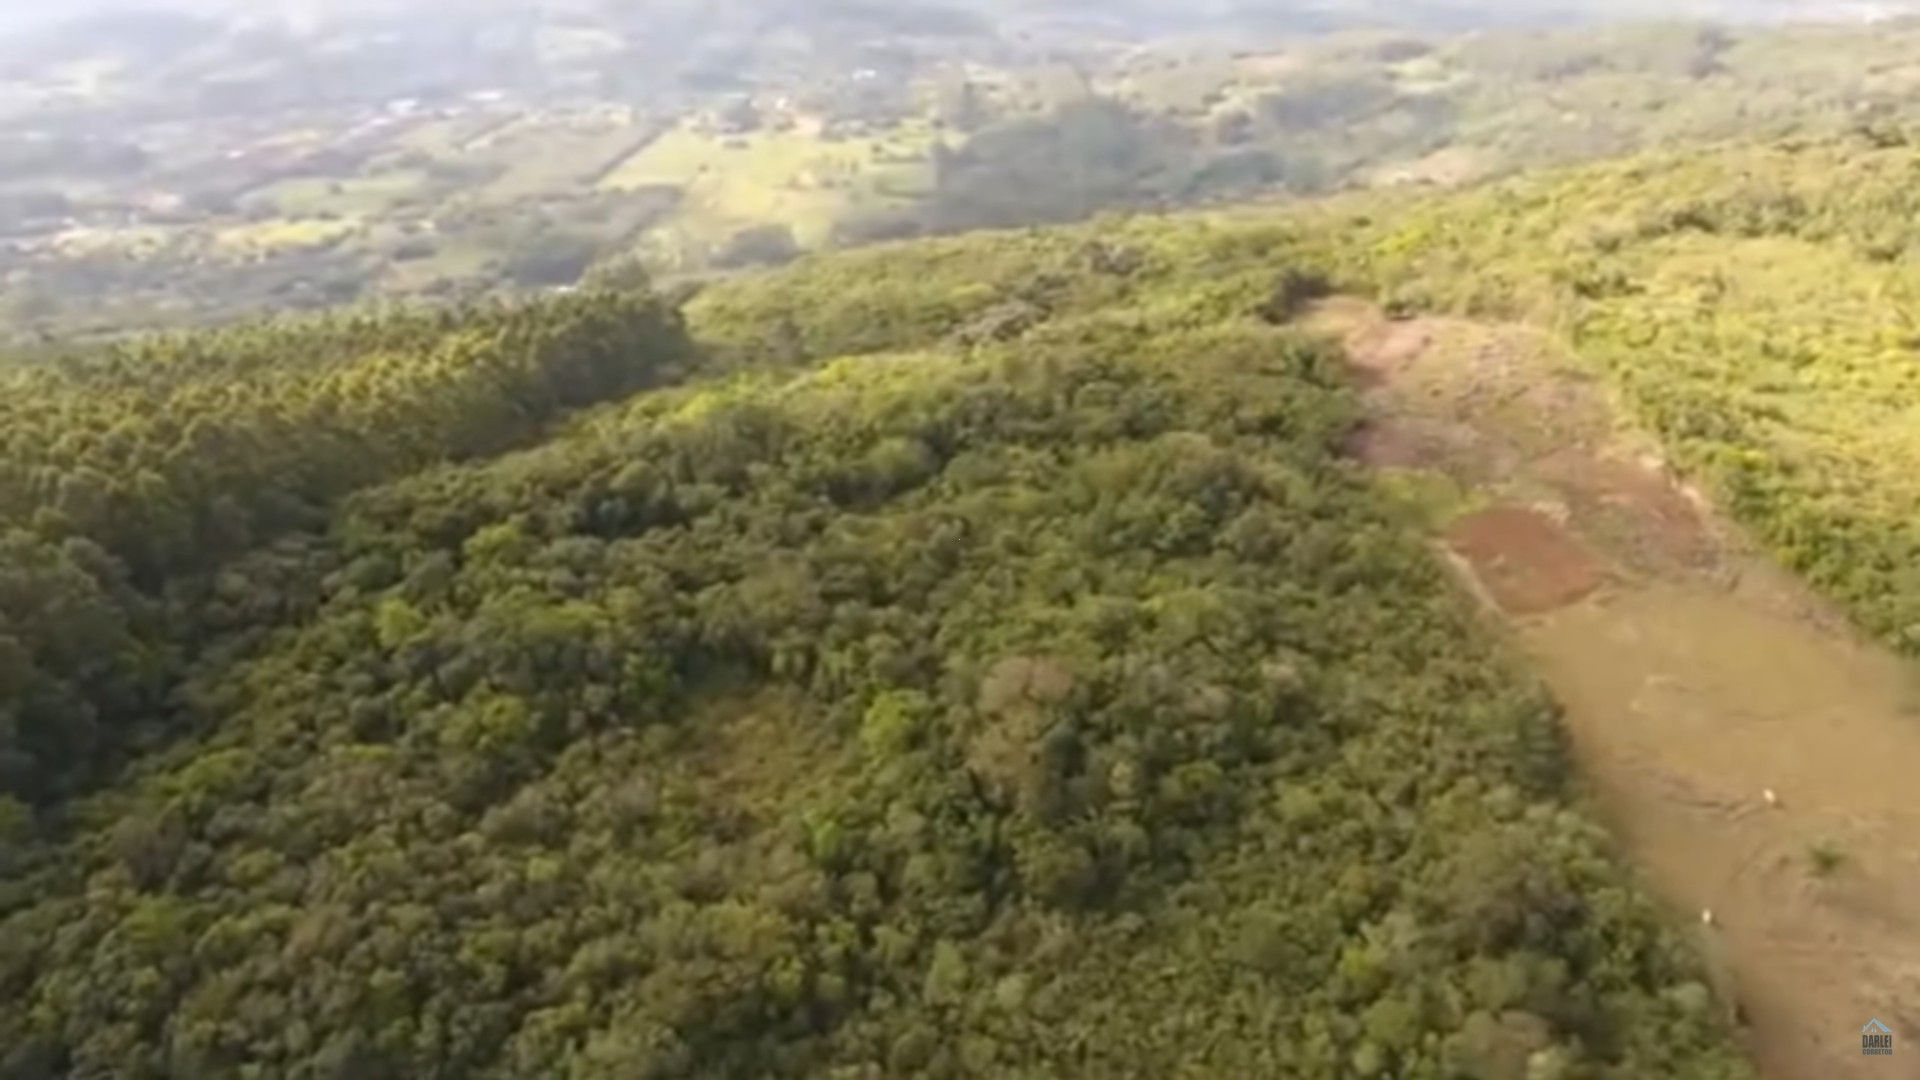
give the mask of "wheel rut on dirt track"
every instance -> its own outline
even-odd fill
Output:
[[[1761,554],[1702,497],[1668,475],[1655,444],[1618,421],[1603,392],[1548,336],[1524,326],[1429,318],[1391,321],[1367,303],[1339,298],[1318,305],[1303,324],[1342,341],[1369,409],[1347,452],[1382,472],[1413,471],[1445,477],[1463,496],[1461,509],[1435,535],[1436,546],[1479,600],[1501,619],[1561,703],[1581,782],[1626,855],[1699,942],[1761,1075],[1771,1080],[1920,1076],[1908,1058],[1920,1054],[1920,836],[1920,697],[1912,666],[1870,642]],[[1896,1057],[1862,1057],[1859,1030],[1875,1017],[1895,1030]]]

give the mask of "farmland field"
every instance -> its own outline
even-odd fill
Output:
[[[932,144],[932,132],[919,124],[877,137],[824,138],[817,123],[803,123],[792,129],[725,136],[703,133],[685,125],[668,132],[608,174],[601,183],[606,190],[629,190],[657,186],[681,187],[685,195],[679,210],[654,232],[653,243],[683,259],[721,243],[740,229],[771,223],[787,224],[802,247],[819,247],[829,240],[835,224],[857,211],[879,206],[908,204],[930,184],[930,167],[924,159]]]

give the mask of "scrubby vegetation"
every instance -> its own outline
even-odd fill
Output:
[[[1914,149],[1897,128],[1870,128],[1843,138],[1696,150],[1520,179],[1455,196],[1336,209],[1315,220],[1325,270],[1406,306],[1531,317],[1556,323],[1666,445],[1678,468],[1703,482],[1787,564],[1844,605],[1860,623],[1912,656],[1920,651],[1920,431],[1914,411],[1920,377],[1920,334],[1912,316],[1919,289]]]
[[[595,299],[461,321],[371,323],[306,356],[201,338],[170,343],[168,363],[99,362],[20,384],[53,404],[89,384],[122,409],[242,377],[197,414],[226,440],[167,447],[154,496],[200,525],[237,517],[255,542],[284,525],[301,539],[234,557],[238,541],[178,553],[219,564],[172,689],[167,729],[98,792],[10,808],[0,860],[0,1073],[11,1076],[1229,1076],[1742,1077],[1698,968],[1566,800],[1551,703],[1513,670],[1367,482],[1333,454],[1354,413],[1336,355],[1272,322],[1316,286],[1284,229],[1187,221],[941,242],[817,260],[706,292],[687,313],[706,358],[684,379],[589,413],[538,447],[374,483],[433,459],[501,450],[461,440],[531,381],[539,403],[578,405],[662,372],[679,350],[646,301]],[[88,551],[60,580],[166,594],[176,555],[144,565],[148,530],[101,531],[50,510],[14,535],[33,550]],[[348,428],[374,437],[361,459],[316,446],[299,522],[272,516],[242,462]],[[28,425],[6,444],[45,498],[104,450]],[[305,400],[368,363],[382,376],[306,420],[255,431],[256,385]],[[553,361],[485,363],[487,392],[413,399],[408,388],[462,380],[460,341]],[[146,442],[133,435],[104,477],[140,476]],[[558,352],[505,348],[522,333]]]

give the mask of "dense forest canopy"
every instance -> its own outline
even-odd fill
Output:
[[[7,444],[36,512],[10,535],[8,704],[27,779],[77,770],[91,786],[29,784],[8,802],[0,904],[0,1071],[9,1076],[710,1076],[837,1075],[1744,1076],[1702,972],[1569,801],[1552,706],[1470,614],[1393,504],[1336,454],[1355,408],[1336,352],[1277,323],[1322,285],[1293,226],[1182,220],[925,243],[821,260],[708,290],[677,320],[648,299],[610,294],[458,316],[395,316],[146,343],[17,385],[87,422],[76,437],[29,426]],[[143,733],[108,756],[61,726],[101,684],[52,610],[121,633],[132,657],[170,650],[146,694],[108,703]],[[178,506],[184,530],[245,526],[175,550],[120,523]],[[310,485],[275,494],[256,466],[314,446]],[[538,446],[499,454],[547,416],[637,389],[637,396],[581,412]],[[62,507],[69,478],[97,475],[108,514]],[[202,402],[186,430],[162,442],[159,403]],[[373,436],[361,458],[324,448],[345,429]],[[468,420],[525,417],[478,446]]]
[[[0,620],[0,794],[32,802],[67,791],[146,729],[167,725],[169,678],[202,637],[233,620],[230,610],[274,610],[285,595],[247,595],[219,573],[225,563],[278,537],[312,533],[341,494],[444,460],[492,454],[528,438],[559,413],[670,378],[687,347],[674,315],[648,297],[595,295],[525,307],[342,316],[135,341],[90,355],[0,368]]]
[[[1728,981],[1617,855],[1571,769],[1558,705],[1429,544],[1435,511],[1409,474],[1378,475],[1348,456],[1383,391],[1310,327],[1371,297],[1388,335],[1507,319],[1648,434],[1633,465],[1706,519],[1713,504],[1888,649],[1893,682],[1920,656],[1920,201],[1913,124],[1920,22],[1780,30],[1728,23],[1590,24],[1593,5],[1159,3],[487,3],[469,27],[413,3],[233,16],[219,3],[66,27],[0,59],[0,476],[0,1080],[76,1077],[1348,1077],[1540,1080],[1750,1077]],[[1771,812],[1823,878],[1807,902],[1842,907],[1845,849],[1787,814],[1770,788],[1730,796]],[[1703,4],[1659,12],[1764,21],[1793,5]],[[326,312],[129,336],[265,307]],[[1850,630],[1798,591],[1794,617]]]

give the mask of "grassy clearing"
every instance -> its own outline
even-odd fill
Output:
[[[214,235],[215,244],[222,250],[236,252],[266,252],[323,246],[342,239],[354,232],[357,226],[348,222],[307,219],[272,219],[266,221],[233,226],[221,230]]]
[[[463,115],[454,118],[433,120],[410,127],[396,137],[391,148],[400,152],[415,151],[437,157],[451,156],[464,152],[472,141],[502,124],[506,117],[501,113],[486,112]]]
[[[469,151],[504,166],[504,171],[478,195],[482,201],[507,202],[548,193],[577,191],[619,154],[645,134],[645,126],[610,112],[583,116],[540,116],[518,121],[484,137]]]
[[[108,255],[132,259],[151,257],[165,249],[173,240],[174,232],[158,226],[128,226],[113,229],[85,227],[70,229],[57,234],[48,241],[49,246],[62,257],[83,258]]]
[[[335,179],[323,177],[302,177],[279,182],[258,189],[248,195],[245,205],[269,207],[288,218],[318,218],[326,216],[372,218],[391,213],[407,200],[420,194],[429,180],[423,170],[399,169],[367,176]]]
[[[815,248],[827,242],[835,224],[858,211],[885,202],[903,202],[926,189],[931,173],[923,158],[933,141],[932,130],[916,125],[879,138],[823,139],[816,125],[730,137],[705,134],[683,125],[662,136],[609,174],[601,184],[605,190],[630,190],[661,185],[681,188],[686,196],[679,210],[656,232],[655,241],[667,250],[689,254],[715,246],[740,229],[763,224],[788,224],[801,245]]]
[[[389,263],[382,272],[381,287],[403,294],[412,294],[441,282],[473,282],[485,277],[500,255],[499,251],[482,240],[455,236],[434,237],[434,250],[428,257]]]

